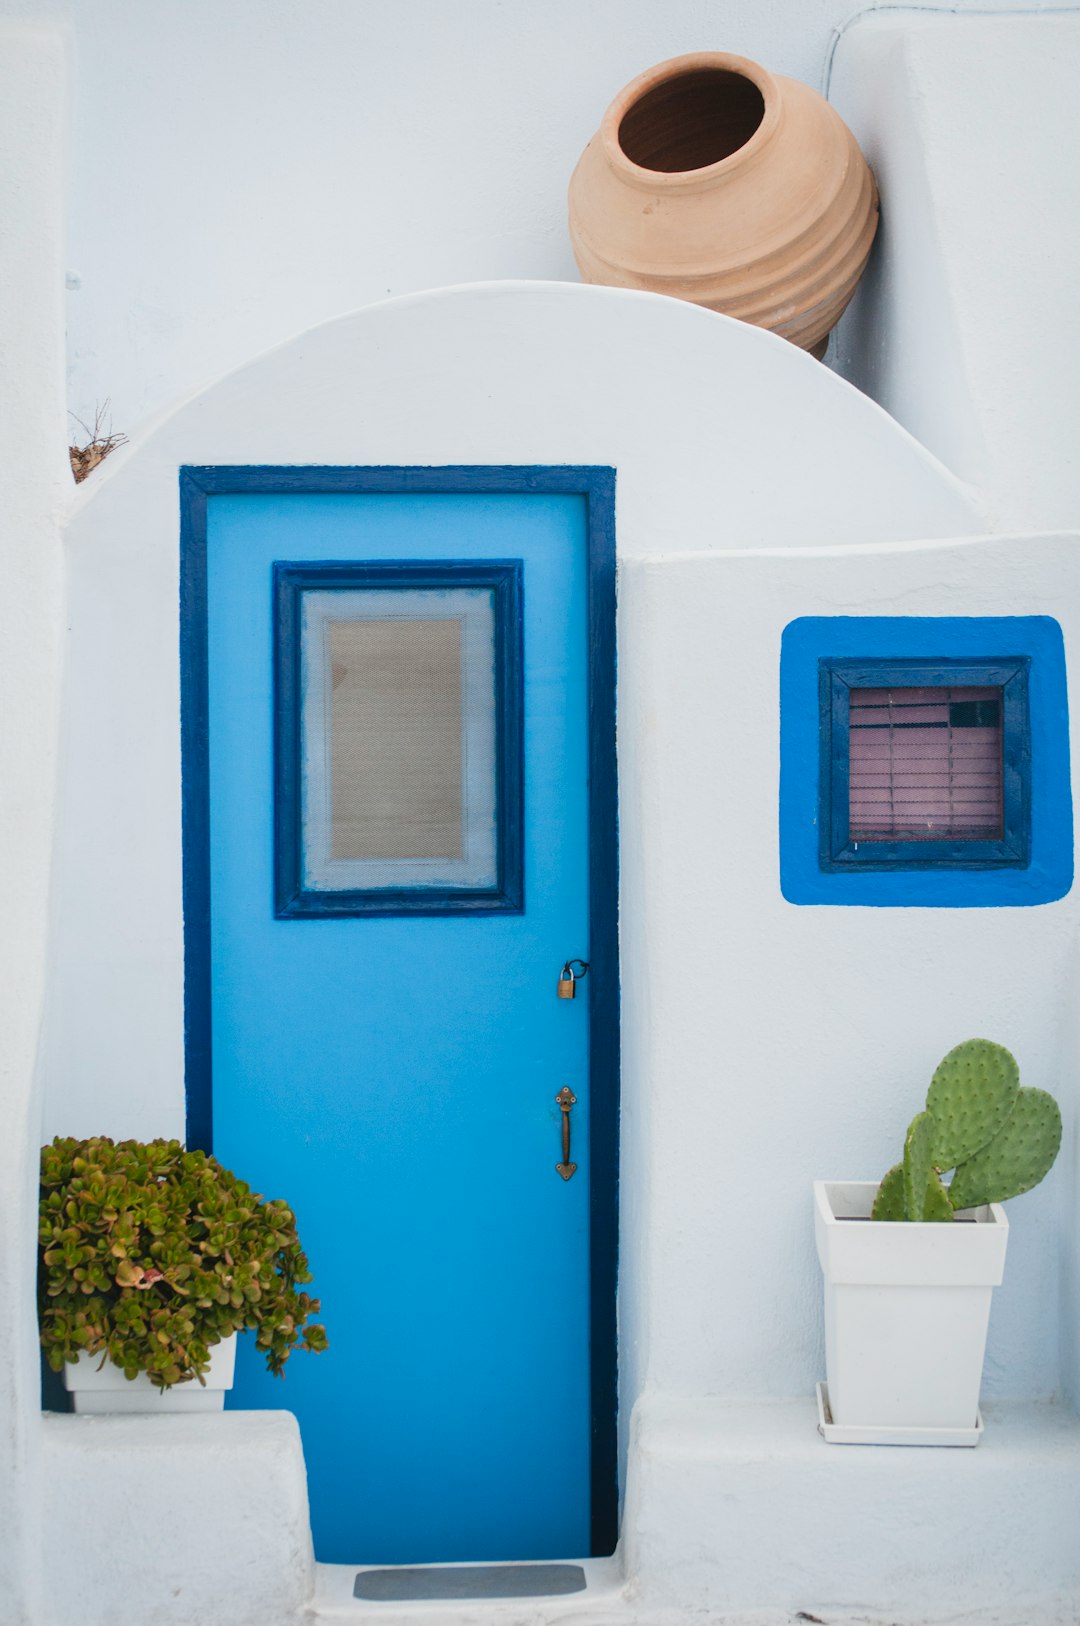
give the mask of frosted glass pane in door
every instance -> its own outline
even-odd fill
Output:
[[[331,760],[332,858],[357,860],[426,858],[461,859],[463,842],[462,767],[461,621],[457,619],[333,620],[327,623],[332,690],[330,708]]]
[[[489,588],[305,591],[302,616],[304,885],[318,889],[485,887],[496,884],[495,610]]]

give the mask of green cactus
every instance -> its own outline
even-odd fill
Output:
[[[874,1220],[927,1222],[950,1220],[955,1210],[1006,1200],[1029,1190],[1042,1180],[1054,1162],[1061,1140],[1061,1115],[1054,1098],[1040,1090],[1020,1087],[1017,1063],[1005,1048],[984,1039],[965,1040],[948,1053],[935,1071],[928,1094],[926,1110],[918,1114],[907,1130],[903,1162],[890,1169],[880,1184],[871,1215]],[[940,1175],[952,1167],[956,1172],[948,1189],[943,1185]]]
[[[927,1222],[951,1221],[953,1217],[953,1209],[947,1192],[936,1170],[930,1169],[921,1212],[913,1216],[909,1214],[905,1199],[904,1164],[893,1165],[882,1181],[872,1208],[871,1219],[892,1222],[905,1221],[912,1217]]]
[[[903,1180],[905,1211],[909,1219],[922,1220],[924,1213],[930,1177],[934,1170],[933,1154],[937,1129],[934,1117],[928,1110],[917,1115],[909,1127],[905,1140],[903,1163]]]
[[[904,1172],[902,1164],[896,1164],[888,1171],[882,1180],[875,1198],[871,1215],[871,1219],[885,1221],[905,1221],[907,1217],[904,1194]]]
[[[935,1168],[928,1184],[923,1212],[921,1217],[924,1222],[952,1221],[954,1212],[948,1192]]]
[[[969,1208],[992,1202],[1000,1202],[1030,1190],[1042,1180],[1054,1162],[1061,1143],[1062,1127],[1060,1111],[1053,1097],[1040,1089],[1024,1088],[1018,1091],[1015,1104],[1003,1126],[990,1142],[958,1167],[949,1190],[950,1201],[954,1209]]]
[[[1008,1119],[1019,1089],[1019,1070],[1013,1056],[1004,1047],[985,1040],[974,1039],[958,1044],[944,1057],[934,1073],[927,1096],[927,1106],[939,1129],[934,1161],[939,1169],[955,1168],[988,1143]]]

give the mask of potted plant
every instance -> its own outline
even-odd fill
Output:
[[[992,1290],[1002,1279],[1009,1224],[1000,1203],[1037,1185],[1051,1168],[1061,1142],[1061,1114],[1052,1096],[1042,1090],[1020,1087],[1018,1065],[1006,1048],[975,1038],[953,1048],[934,1071],[925,1109],[914,1118],[906,1134],[903,1157],[879,1182],[815,1182],[815,1232],[825,1283],[827,1386],[819,1385],[820,1426],[827,1439],[857,1443],[976,1444],[979,1437],[978,1400]]]
[[[312,1279],[290,1208],[282,1201],[266,1201],[206,1153],[186,1150],[178,1141],[115,1141],[101,1136],[87,1140],[57,1138],[41,1152],[39,1307],[42,1346],[52,1370],[63,1372],[77,1412],[218,1410],[231,1383],[236,1332],[252,1328],[271,1372],[280,1376],[294,1347],[320,1351],[328,1345],[324,1328],[311,1322],[320,1305],[300,1288]]]

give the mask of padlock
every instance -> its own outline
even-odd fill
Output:
[[[575,974],[568,963],[562,968],[557,985],[557,996],[561,999],[575,999]]]

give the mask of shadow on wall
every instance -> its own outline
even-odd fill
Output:
[[[63,1374],[52,1371],[42,1354],[41,1367],[42,1411],[56,1413],[66,1413],[73,1411],[72,1398],[64,1386]]]

